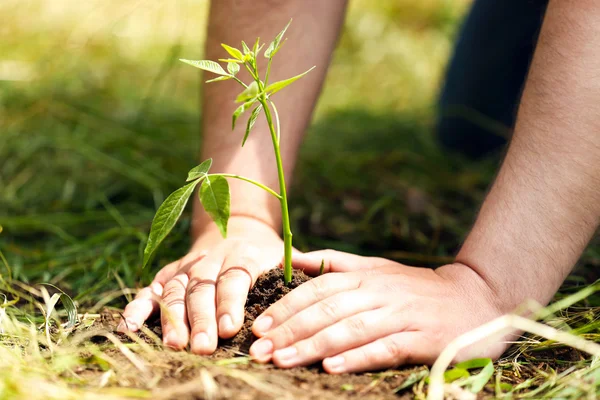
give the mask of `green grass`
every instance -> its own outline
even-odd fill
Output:
[[[99,320],[105,305],[115,317],[127,301],[122,288],[136,288],[149,281],[157,265],[180,257],[188,247],[189,213],[167,239],[152,268],[140,269],[141,256],[154,211],[167,195],[182,184],[186,173],[196,162],[200,146],[198,94],[199,77],[195,70],[175,61],[179,58],[201,58],[207,2],[97,1],[81,2],[6,1],[0,7],[6,22],[0,30],[0,223],[1,283],[7,302],[0,310],[0,371],[0,397],[8,399],[55,398],[170,398],[179,395],[167,387],[178,368],[195,368],[207,399],[221,376],[239,374],[235,379],[273,391],[277,389],[249,373],[185,354],[166,353],[152,341],[123,345],[89,339],[88,326]],[[499,158],[473,162],[443,152],[433,136],[435,99],[454,34],[468,1],[354,0],[313,125],[302,150],[291,196],[291,211],[297,247],[304,249],[331,247],[359,253],[381,255],[415,265],[431,266],[446,262],[458,248],[493,177]],[[489,396],[513,391],[513,397],[582,398],[600,394],[600,362],[584,358],[579,352],[531,337],[510,356],[496,363],[495,376],[484,392]],[[73,296],[83,319],[74,331],[54,328],[49,342],[45,335],[39,283],[52,283]],[[559,313],[551,325],[569,327],[590,340],[600,342],[600,297],[596,294]],[[600,240],[596,236],[557,298],[561,298],[596,280],[600,262]],[[153,367],[151,372],[139,371],[137,360]],[[411,389],[419,397],[419,383]],[[63,308],[57,305],[64,323]]]

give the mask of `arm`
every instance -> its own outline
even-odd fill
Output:
[[[231,216],[228,226],[228,238],[224,240],[197,200],[194,205],[192,229],[192,247],[187,255],[161,269],[149,287],[144,288],[126,308],[119,329],[136,331],[151,314],[159,311],[159,297],[164,306],[161,310],[164,344],[182,350],[189,344],[193,353],[210,354],[216,349],[218,337],[227,338],[234,336],[243,324],[245,303],[248,291],[260,274],[277,266],[282,258],[283,244],[278,234],[280,219],[279,202],[270,194],[246,182],[229,179],[231,194]],[[341,24],[346,0],[214,0],[211,5],[206,53],[208,59],[228,58],[220,43],[237,45],[245,39],[251,47],[256,37],[261,36],[264,41],[271,40],[293,16],[294,22],[287,35],[290,41],[278,54],[271,72],[271,83],[315,65],[319,67],[292,90],[276,94],[282,125],[281,151],[287,177],[292,173],[297,151],[318,96]],[[239,174],[278,190],[278,176],[270,134],[263,117],[259,119],[243,150],[240,146],[246,124],[240,121],[235,132],[231,133],[231,115],[235,106],[233,101],[242,90],[234,81],[204,86],[203,105],[203,159],[210,157],[214,159],[212,171],[222,173]]]
[[[472,230],[456,260],[469,266],[484,278],[498,299],[513,300],[501,307],[508,312],[528,297],[545,304],[549,301],[573,267],[600,223],[600,54],[596,49],[600,48],[600,4],[591,0],[553,0],[549,5],[523,96],[513,138],[501,169]]]
[[[344,15],[346,0],[258,1],[221,0],[212,2],[211,7],[205,59],[223,58],[225,54],[220,44],[225,43],[236,45],[244,40],[251,46],[257,36],[264,41],[271,40],[293,16],[294,21],[287,35],[289,41],[276,56],[269,80],[273,82],[290,77],[315,65],[316,69],[291,91],[279,93],[276,100],[282,123],[281,153],[286,176],[290,177],[294,167],[299,146],[308,124],[324,79]],[[230,81],[217,85],[205,84],[203,98],[203,129],[204,137],[202,159],[214,158],[213,171],[242,174],[277,190],[278,178],[271,140],[264,117],[260,117],[244,149],[240,146],[246,125],[241,120],[234,132],[231,132],[231,114],[235,107],[233,99],[243,90],[236,82]],[[255,218],[266,223],[278,231],[280,224],[280,203],[267,193],[246,183],[230,180],[232,197],[231,214]],[[196,237],[208,225],[213,224],[196,201],[193,233]],[[259,70],[266,71],[266,60],[261,56]],[[244,70],[239,74],[248,74]]]
[[[284,368],[306,365],[322,360],[325,370],[335,374],[394,367],[401,364],[433,363],[449,342],[457,336],[512,310],[528,298],[544,304],[550,300],[581,254],[600,222],[600,56],[596,49],[600,48],[600,6],[594,0],[551,0],[549,5],[520,109],[516,130],[500,172],[455,263],[435,269],[413,268],[380,258],[362,257],[328,250],[295,255],[294,266],[316,275],[322,260],[327,272],[294,290],[268,309],[254,323],[252,331],[261,338],[252,345],[250,352],[259,362],[271,361]],[[460,353],[456,361],[476,357],[499,357],[507,348],[510,335],[483,347],[473,346]]]

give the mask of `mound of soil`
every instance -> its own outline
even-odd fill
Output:
[[[200,357],[185,351],[177,352],[160,346],[161,328],[159,317],[147,321],[147,327],[153,332],[154,338],[138,331],[139,338],[156,347],[161,361],[151,358],[146,360],[149,364],[149,374],[154,376],[151,390],[156,399],[197,400],[201,399],[220,400],[238,399],[249,400],[278,399],[335,400],[360,398],[364,400],[387,399],[413,399],[411,389],[396,393],[396,389],[423,367],[404,368],[376,373],[329,375],[317,364],[311,366],[288,369],[280,369],[271,364],[263,365],[249,361],[247,357],[250,345],[257,339],[252,333],[251,327],[255,319],[271,305],[310,278],[300,271],[295,271],[290,286],[283,285],[283,271],[275,269],[259,278],[248,296],[245,309],[245,322],[240,332],[232,339],[220,340],[218,350],[210,357]],[[114,332],[119,319],[118,315],[106,310],[88,329],[101,329]],[[119,385],[147,389],[149,378],[141,376],[136,369],[129,375],[121,373]],[[82,369],[79,374],[89,379],[101,380],[102,371],[90,366]],[[108,348],[104,351],[113,358],[128,365],[129,361],[117,348]],[[122,342],[132,342],[126,334],[117,334]],[[95,336],[92,341],[106,343],[105,337]]]
[[[279,300],[292,290],[311,278],[300,271],[294,269],[292,279],[289,285],[285,285],[283,281],[283,271],[279,269],[272,269],[267,273],[259,277],[255,285],[248,295],[245,308],[245,321],[243,327],[237,335],[230,339],[220,341],[218,346],[240,354],[247,354],[252,343],[257,339],[253,334],[251,328],[255,319],[267,309],[271,305]]]

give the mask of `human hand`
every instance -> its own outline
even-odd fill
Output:
[[[327,372],[335,374],[389,368],[404,364],[432,364],[443,349],[452,339],[504,313],[491,290],[480,276],[468,267],[459,263],[444,266],[434,270],[411,267],[381,258],[365,257],[328,250],[294,255],[294,268],[303,268],[307,273],[317,274],[322,260],[328,273],[313,279],[294,290],[269,308],[254,322],[253,333],[260,338],[250,347],[250,354],[259,362],[273,361],[278,367],[285,368],[308,365],[323,360],[323,367]],[[503,343],[495,343],[476,356],[499,357],[508,346]],[[476,355],[462,353],[458,359],[470,358]]]
[[[197,354],[212,354],[217,346],[218,337],[231,338],[241,329],[244,319],[244,307],[248,292],[260,275],[280,264],[283,253],[283,244],[277,232],[264,222],[248,217],[231,217],[228,226],[228,239],[223,239],[215,225],[205,229],[197,238],[188,254],[181,259],[167,265],[158,272],[150,285],[139,292],[136,297],[125,309],[117,331],[137,331],[148,318],[161,307],[161,319],[164,345],[177,349],[183,349],[190,343],[191,351]]]

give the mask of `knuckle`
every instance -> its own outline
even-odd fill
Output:
[[[310,339],[308,339],[304,345],[305,349],[305,354],[312,354],[319,355],[331,347],[328,343],[330,343],[329,336],[326,334],[322,335],[317,335]]]
[[[338,313],[338,309],[337,305],[334,301],[330,300],[325,300],[318,303],[319,312],[323,314],[330,319],[336,319]]]
[[[249,281],[251,279],[248,271],[244,269],[240,268],[230,268],[221,274],[218,279],[218,284],[227,283],[239,280],[245,280]]]
[[[326,279],[331,275],[322,275],[322,276],[312,279],[308,283],[310,286],[311,291],[317,299],[322,299],[330,286],[328,285],[329,279]]]
[[[399,359],[404,359],[409,356],[406,348],[402,346],[395,340],[390,338],[385,338],[387,339],[383,339],[383,344],[387,355],[389,355],[390,359],[395,362],[401,360]]]
[[[285,297],[274,305],[272,309],[270,309],[269,313],[275,321],[285,321],[296,313],[295,311],[291,309],[291,304],[293,304],[293,297]]]
[[[182,304],[184,300],[185,289],[181,283],[176,281],[170,281],[165,287],[163,292],[163,296],[162,298],[164,303],[168,306],[179,304]]]
[[[232,296],[229,296],[225,295],[223,296],[218,296],[217,303],[216,305],[218,310],[219,310],[219,314],[227,313],[234,309],[234,308],[239,307]]]
[[[187,285],[187,294],[188,296],[196,294],[205,294],[214,291],[214,281],[200,280],[194,279]]]
[[[284,323],[284,324],[278,327],[272,336],[272,338],[277,340],[281,346],[284,346],[294,342],[296,337],[297,333],[296,329],[292,325],[288,323]]]
[[[190,327],[194,332],[199,331],[204,331],[204,328],[210,325],[215,318],[206,313],[190,313],[189,316]]]
[[[347,318],[345,324],[346,328],[353,337],[361,336],[360,337],[364,336],[367,331],[367,326],[365,322],[362,318]]]

